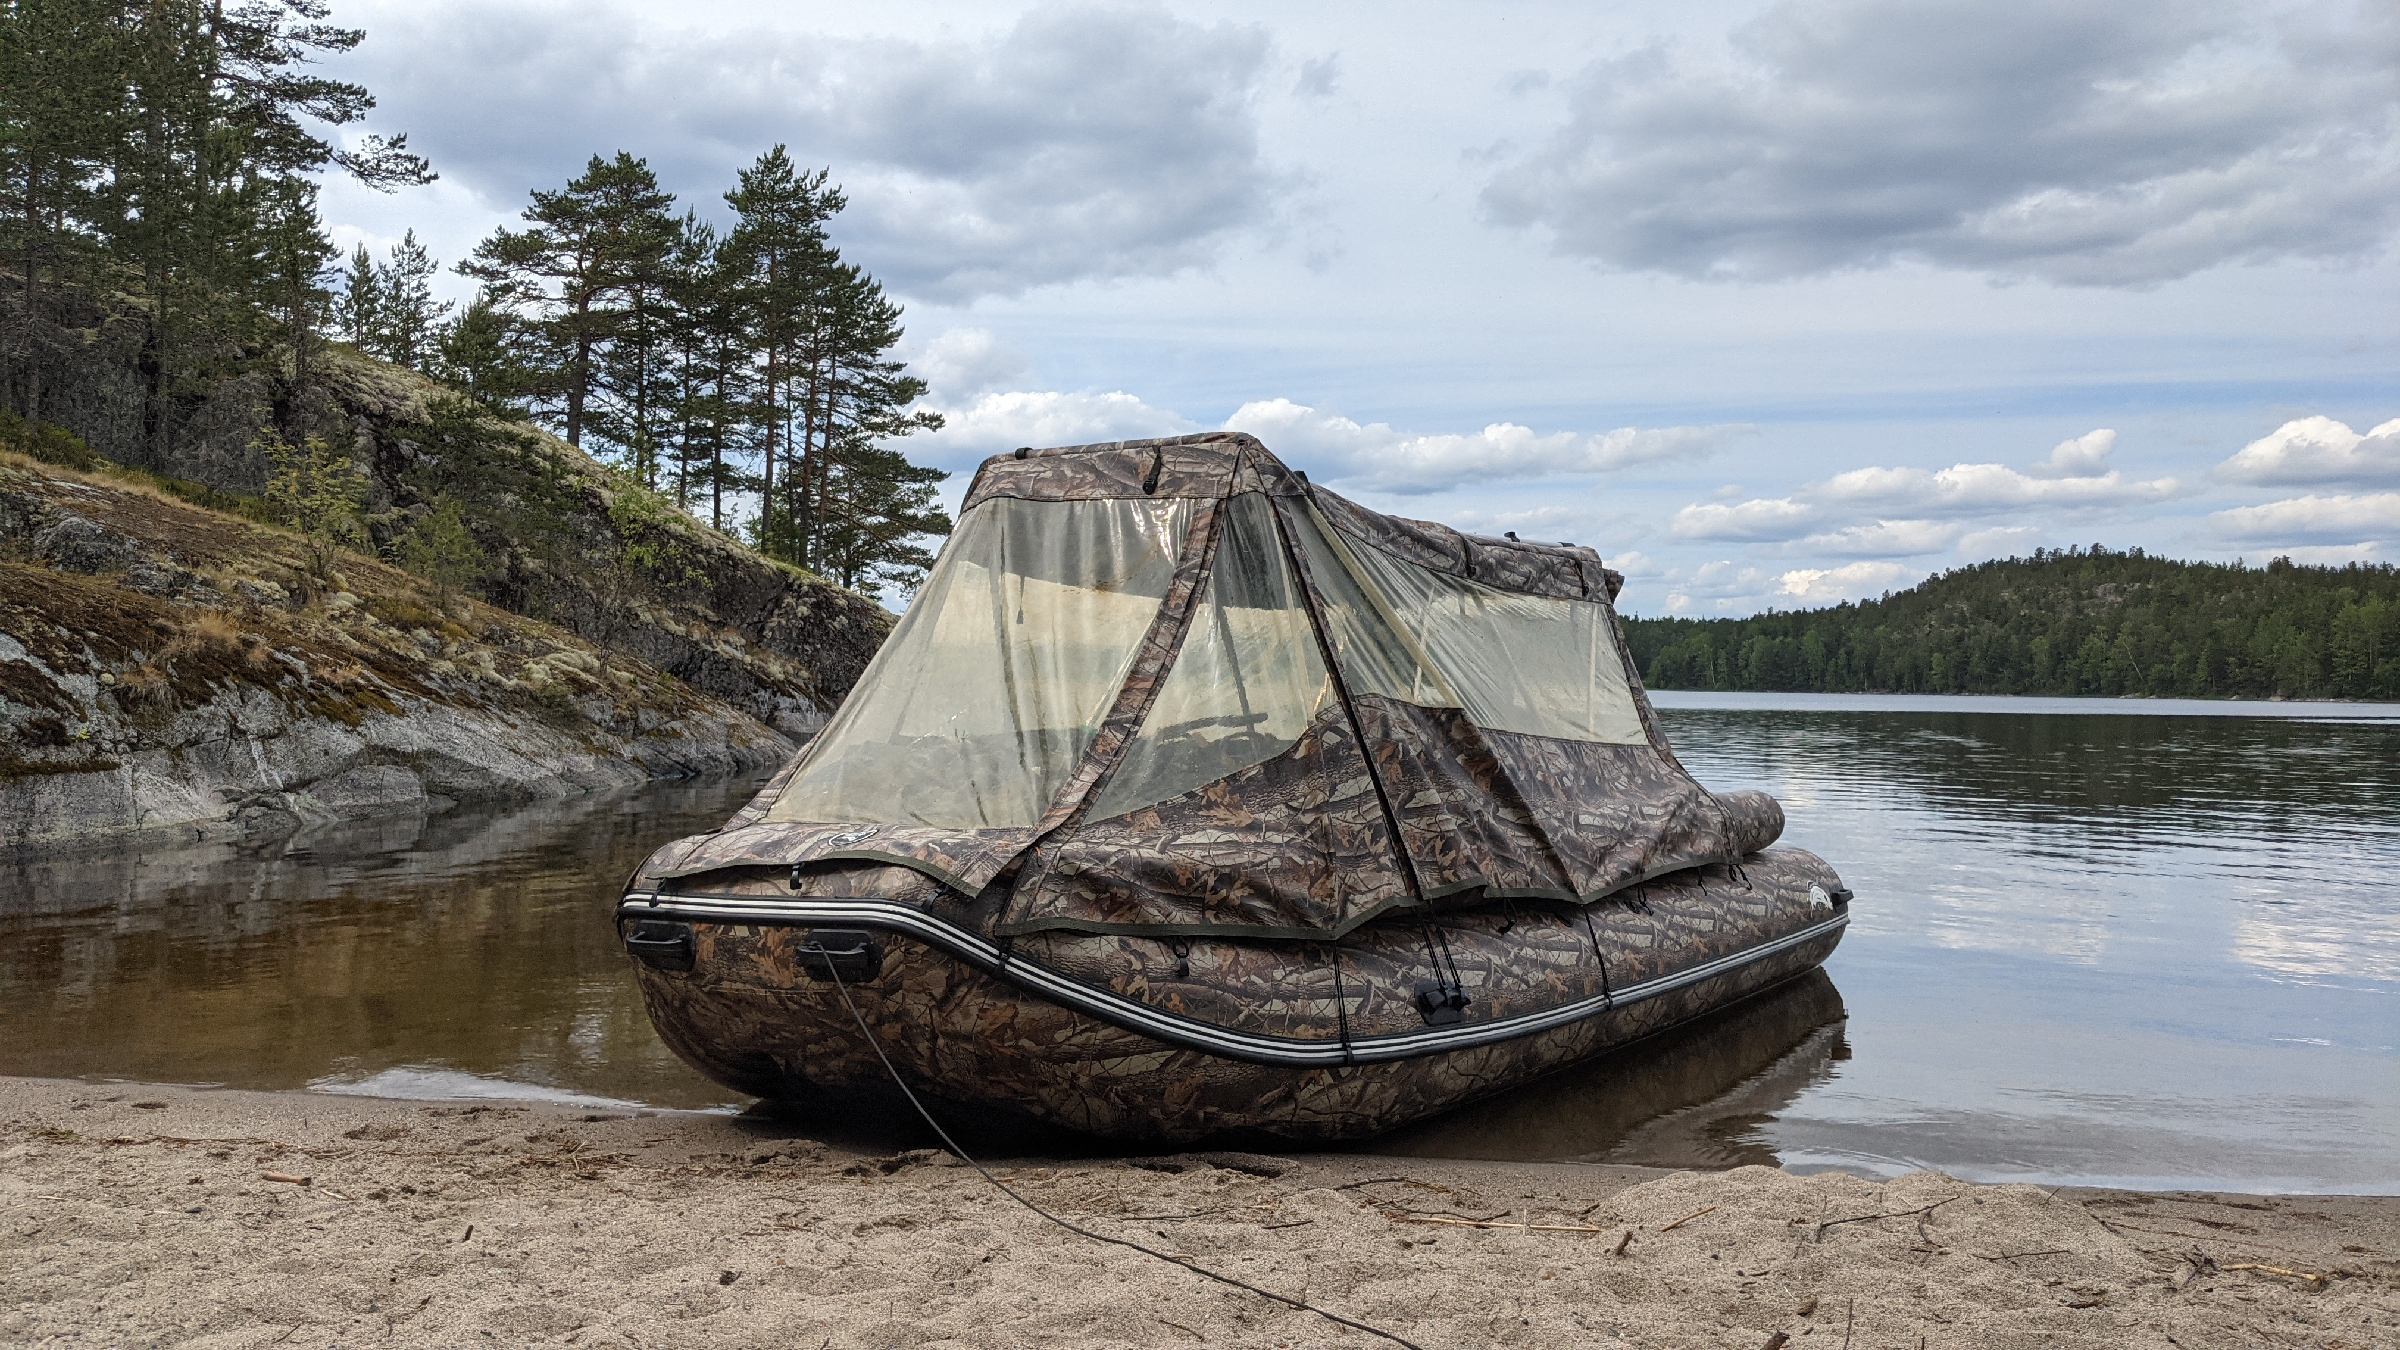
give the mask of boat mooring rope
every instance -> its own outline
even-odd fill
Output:
[[[1341,1315],[1290,1296],[1281,1294],[1130,1240],[1091,1231],[1048,1212],[1001,1181],[956,1143],[904,1081],[852,1000],[830,956],[824,965],[844,1004],[897,1087],[950,1152],[973,1167],[991,1185],[1034,1214],[1074,1234],[1095,1241],[1125,1247],[1216,1281],[1413,1350],[1424,1348],[1396,1334]]]

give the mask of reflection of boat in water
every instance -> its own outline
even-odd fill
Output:
[[[1731,1003],[1817,966],[1840,938],[1849,894],[1821,859],[1773,844],[1783,812],[1761,793],[1709,794],[1673,758],[1626,656],[1612,606],[1620,580],[1591,549],[1484,538],[1371,513],[1309,485],[1245,435],[1210,435],[1003,456],[981,467],[939,565],[852,695],[807,753],[722,830],[661,848],[620,899],[618,917],[652,1015],[666,1041],[718,1082],[769,1097],[853,1086],[880,1073],[876,1043],[918,1087],[1100,1133],[1176,1139],[1247,1126],[1298,1138],[1366,1135],[1495,1092]]]
[[[1833,1062],[1847,1057],[1844,1005],[1830,977],[1818,969],[1739,1003],[1510,1092],[1399,1130],[1374,1142],[1373,1151],[1390,1155],[1539,1161],[1580,1161],[1705,1168],[1778,1163],[1774,1153],[1746,1136],[1830,1074]]]

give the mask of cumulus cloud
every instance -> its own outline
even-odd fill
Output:
[[[1626,572],[1631,580],[1652,580],[1666,590],[1660,609],[1675,615],[1742,613],[1764,609],[1820,606],[1873,597],[1920,582],[1927,573],[1888,561],[1862,561],[1831,568],[1801,568],[1775,573],[1727,560],[1715,560],[1690,569],[1652,567],[1645,573]],[[1642,609],[1641,587],[1628,586],[1627,609]]]
[[[1806,533],[1824,516],[1821,508],[1789,498],[1752,499],[1736,503],[1694,503],[1679,510],[1671,522],[1671,533],[1682,538],[1739,541],[1770,541],[1794,539]]]
[[[1753,429],[1745,425],[1620,428],[1602,433],[1540,432],[1514,423],[1495,423],[1474,434],[1410,434],[1383,423],[1362,424],[1340,415],[1279,398],[1244,404],[1226,423],[1227,428],[1256,434],[1291,462],[1311,464],[1315,476],[1361,490],[1411,494],[1441,491],[1469,483],[1605,473],[1654,464],[1695,462]]]
[[[2073,509],[2117,508],[2166,501],[2190,490],[2175,478],[2133,479],[2106,464],[2116,433],[2102,428],[2058,444],[2044,461],[2023,472],[1997,463],[1961,464],[1938,470],[1909,467],[1865,467],[1802,486],[1784,497],[1690,503],[1673,516],[1670,532],[1680,538],[1791,544],[1799,551],[1855,556],[1899,557],[1932,553],[1957,544],[1968,532],[1960,520],[2034,508]],[[1883,510],[1906,511],[1906,517],[1883,517]]]
[[[522,204],[529,188],[558,186],[593,153],[624,149],[649,159],[664,181],[705,209],[755,155],[781,141],[802,164],[828,164],[851,198],[839,237],[904,294],[953,302],[1079,279],[1164,275],[1212,261],[1227,239],[1270,218],[1281,175],[1262,159],[1253,102],[1268,68],[1269,38],[1256,26],[1187,23],[1159,9],[1054,7],[1032,10],[1002,33],[937,41],[828,37],[763,30],[724,34],[677,32],[624,11],[592,6],[562,25],[555,11],[523,5],[453,6],[392,18],[360,59],[368,82],[444,173],[500,205]]]
[[[2384,422],[2362,435],[2343,423],[2321,415],[2286,422],[2273,433],[2250,443],[2218,467],[2217,476],[2233,481],[2273,486],[2303,486],[2329,484],[2367,486],[2400,483],[2400,418]]]
[[[2361,495],[2310,495],[2212,513],[2208,521],[2217,534],[2229,543],[2262,545],[2350,543],[2400,539],[2400,491]]]
[[[945,425],[940,431],[911,438],[907,444],[912,457],[961,469],[987,456],[1022,446],[1047,447],[1176,435],[1202,429],[1199,424],[1124,392],[1049,392],[1011,391],[982,393],[962,403],[944,407]]]
[[[1025,373],[1029,364],[1022,353],[1001,343],[989,330],[978,328],[952,328],[904,354],[911,372],[928,382],[930,400],[943,405],[1014,380]]]
[[[1918,520],[1882,520],[1871,524],[1851,525],[1835,531],[1808,536],[1794,543],[1793,550],[1806,553],[1885,558],[1931,554],[1944,551],[1957,544],[1966,531],[1959,523]]]
[[[1783,573],[1777,579],[1777,595],[1806,605],[1828,605],[1877,595],[1914,584],[1926,574],[1889,561],[1861,561],[1830,569],[1797,569]]]
[[[1751,430],[1748,426],[1623,428],[1601,433],[1540,433],[1516,424],[1496,423],[1475,434],[1417,434],[1355,420],[1278,397],[1243,404],[1219,429],[1249,432],[1316,479],[1352,491],[1423,494],[1479,483],[1597,474],[1700,458]],[[944,430],[910,440],[913,453],[931,451],[937,462],[958,464],[1022,445],[1049,446],[1173,435],[1203,430],[1202,424],[1125,392],[995,391],[993,371],[1016,369],[1015,356],[980,328],[947,331],[915,359],[933,387],[924,405],[945,414]],[[1591,534],[1601,522],[1589,509],[1556,505],[1513,512],[1454,511],[1450,519],[1467,528],[1551,538]]]
[[[1658,47],[1591,63],[1574,83],[1566,124],[1488,181],[1482,202],[1494,222],[1546,230],[1560,251],[1611,267],[1706,279],[1777,279],[1908,262],[2073,285],[2139,286],[2230,263],[2357,259],[2381,251],[2400,218],[2400,96],[2390,74],[2400,56],[2400,21],[2388,5],[2275,6],[2238,0],[2192,5],[2089,4],[2086,0],[2026,0],[1998,7],[1973,0],[1832,0],[1778,5],[1733,33],[1723,52]]]

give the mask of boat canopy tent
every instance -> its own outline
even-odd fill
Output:
[[[933,572],[853,691],[801,758],[727,827],[663,869],[679,877],[735,866],[873,860],[924,871],[971,897],[1002,884],[994,930],[1328,938],[1392,908],[1472,895],[1587,902],[1663,873],[1734,858],[1772,834],[1765,820],[1698,787],[1669,752],[1628,658],[1612,604],[1620,580],[1592,549],[1488,538],[1371,512],[1308,483],[1246,434],[1212,434],[1000,455],[981,466]]]

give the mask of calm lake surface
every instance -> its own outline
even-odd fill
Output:
[[[2297,1191],[2400,1192],[2400,707],[1668,693],[1657,696],[1679,754],[1713,788],[1766,787],[1786,803],[1789,841],[1827,856],[1857,894],[1851,931],[1823,975],[1563,1076],[1362,1146],[1375,1152],[1720,1166],[1757,1162],[1882,1174],[1928,1165],[1976,1179]],[[0,861],[0,1073],[422,1096],[489,1095],[724,1110],[743,1104],[686,1069],[651,1034],[609,928],[609,901],[634,864],[660,841],[720,823],[752,790],[747,782],[668,786],[499,813],[469,811],[319,829],[269,849],[158,847]],[[920,1128],[876,1110],[835,1126],[913,1148]],[[993,1139],[994,1147],[1073,1148],[1073,1141]]]

